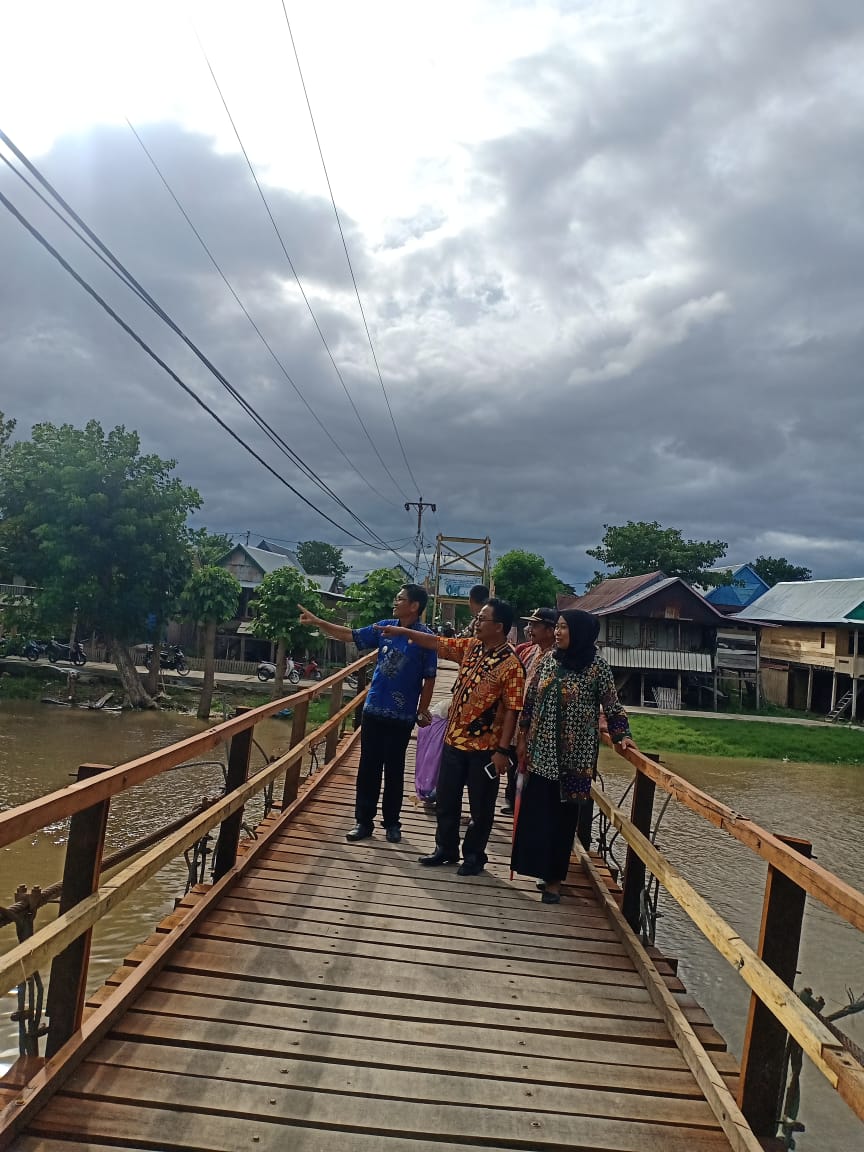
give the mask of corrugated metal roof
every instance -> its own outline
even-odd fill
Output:
[[[699,672],[712,672],[711,653],[688,652],[673,650],[619,647],[612,645],[599,645],[601,657],[613,668]]]
[[[303,570],[294,554],[289,552],[279,553],[254,547],[241,546],[246,553],[266,574],[288,566],[291,566],[302,573]]]
[[[582,596],[558,595],[556,607],[560,610],[575,608],[596,613],[601,609],[619,601],[646,585],[668,579],[662,572],[657,571],[633,577],[608,578]]]
[[[842,623],[853,617],[853,613],[864,605],[864,578],[842,579],[779,583],[766,592],[754,603],[735,615],[734,620],[762,620],[786,623],[804,623],[821,624]]]

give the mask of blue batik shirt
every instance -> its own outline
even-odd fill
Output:
[[[381,620],[375,625],[353,630],[353,641],[360,650],[378,648],[378,659],[364,706],[364,713],[400,722],[414,723],[423,680],[437,676],[437,654],[434,650],[423,648],[411,642],[407,636],[384,637],[377,629],[385,625],[399,625],[398,619]],[[430,634],[432,630],[418,621],[411,629]]]

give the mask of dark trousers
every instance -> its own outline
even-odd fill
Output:
[[[436,843],[438,848],[455,858],[459,855],[460,831],[463,793],[467,785],[471,819],[462,842],[462,856],[467,863],[485,864],[487,860],[485,851],[492,828],[499,785],[498,777],[490,778],[483,769],[491,760],[491,751],[463,751],[444,744],[436,795]]]
[[[361,726],[361,751],[356,785],[355,818],[358,824],[373,828],[383,777],[384,787],[382,807],[382,822],[385,827],[398,826],[403,802],[406,751],[414,723],[393,721],[364,713]]]

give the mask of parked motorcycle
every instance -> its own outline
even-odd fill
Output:
[[[265,682],[274,679],[276,674],[276,665],[268,661],[261,661],[258,666],[256,673],[259,680]],[[300,679],[300,674],[291,658],[287,658],[285,676],[291,684],[297,684]]]
[[[32,639],[29,639],[24,646],[23,653],[27,660],[34,662],[38,661],[42,656],[46,655],[48,646],[47,642],[43,642]]]
[[[172,645],[161,647],[159,658],[159,665],[160,669],[176,671],[181,677],[189,674],[189,667],[186,661],[185,655],[179,645]],[[150,668],[153,656],[153,645],[147,644],[144,659],[145,667]]]
[[[61,660],[68,661],[74,665],[80,667],[86,663],[87,657],[81,643],[77,639],[72,646],[52,638],[46,645],[46,653],[50,662],[55,663]]]
[[[321,680],[323,675],[317,662],[314,658],[310,658],[303,667],[301,674],[302,678],[316,680]]]

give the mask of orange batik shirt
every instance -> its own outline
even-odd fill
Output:
[[[460,663],[460,672],[454,690],[445,737],[445,744],[464,751],[490,751],[499,746],[505,711],[521,709],[524,695],[525,675],[522,665],[509,644],[505,643],[493,650],[487,650],[481,641],[470,638],[439,638],[438,657]]]

